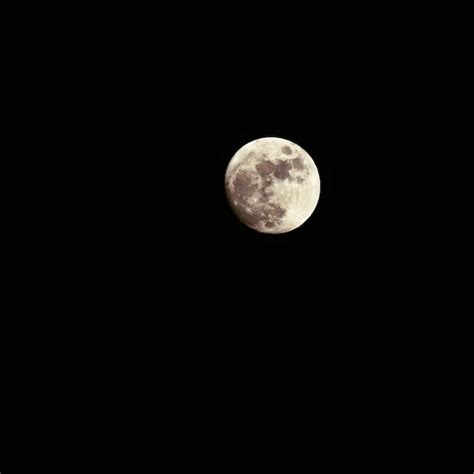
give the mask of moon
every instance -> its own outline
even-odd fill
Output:
[[[298,145],[286,139],[275,137],[265,137],[251,141],[240,148],[231,159],[225,172],[225,187],[227,199],[234,213],[243,224],[261,233],[278,234],[289,232],[302,225],[313,213],[318,203],[320,192],[320,179],[317,167],[309,154]]]

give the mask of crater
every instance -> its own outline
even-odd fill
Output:
[[[281,219],[286,213],[286,210],[279,206],[278,204],[270,203],[269,207],[270,205],[271,210],[269,211],[271,216],[277,218],[277,219]]]
[[[235,194],[239,201],[247,201],[255,192],[258,188],[258,184],[253,182],[252,178],[252,174],[247,171],[240,170],[237,173],[233,181],[234,188]]]
[[[288,179],[290,178],[289,170],[293,167],[289,161],[278,160],[278,162],[275,167],[274,176],[281,180]]]
[[[263,187],[265,188],[270,186],[274,183],[273,182],[272,178],[269,176],[268,176],[263,183]]]
[[[286,154],[287,155],[291,155],[292,153],[292,152],[291,148],[287,146],[283,146],[281,149],[282,153]]]
[[[300,184],[301,184],[305,181],[304,178],[303,178],[300,176],[299,175],[296,179],[296,181]]]
[[[263,188],[261,194],[261,201],[267,202],[269,199],[274,193],[270,191],[265,188]]]
[[[285,215],[286,211],[277,204],[260,201],[258,205],[251,208],[239,202],[236,206],[238,209],[238,214],[242,221],[243,222],[253,228],[261,228],[263,225],[268,228],[281,224],[281,218]]]
[[[267,160],[263,160],[255,166],[255,168],[258,174],[262,177],[266,177],[270,175],[271,175],[275,168],[275,164],[271,161]]]
[[[292,165],[296,170],[300,170],[301,171],[306,169],[306,168],[301,157],[298,157],[291,160],[292,164]]]

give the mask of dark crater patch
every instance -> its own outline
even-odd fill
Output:
[[[268,211],[270,216],[275,218],[280,219],[285,215],[286,211],[285,209],[281,208],[278,204],[270,203],[269,208],[270,206],[270,210]]]
[[[267,187],[264,187],[261,192],[261,201],[263,202],[267,202],[269,199],[274,193],[268,190]]]
[[[278,160],[278,163],[276,164],[274,173],[275,177],[276,177],[281,180],[288,179],[290,178],[289,170],[292,168],[292,164],[288,161]]]
[[[291,160],[292,164],[293,167],[297,170],[301,171],[306,169],[306,168],[301,158],[299,157],[298,157]]]
[[[277,204],[269,203],[263,203],[261,202],[259,206],[253,208],[253,212],[246,206],[241,203],[237,203],[238,214],[243,222],[251,227],[257,228],[262,226],[262,224],[269,228],[281,223],[281,218],[285,215],[286,211]]]
[[[243,223],[256,229],[264,227],[269,228],[274,227],[280,224],[283,217],[287,211],[277,204],[269,202],[274,193],[271,188],[275,176],[280,179],[290,179],[289,171],[291,168],[291,163],[280,160],[276,163],[268,160],[264,160],[255,166],[256,171],[262,178],[263,183],[259,190],[259,185],[256,181],[256,173],[250,170],[242,170],[237,171],[232,181],[234,202],[237,214]],[[259,197],[257,201],[254,200],[255,197]]]
[[[257,172],[261,177],[265,177],[271,175],[273,172],[275,168],[275,164],[271,161],[267,160],[263,160],[255,166],[255,168]]]
[[[234,188],[236,196],[240,199],[245,201],[254,194],[258,187],[259,184],[253,183],[251,173],[242,170],[238,171],[233,181]]]
[[[296,179],[296,181],[300,184],[301,184],[305,181],[304,178],[303,178],[300,176],[299,175]]]
[[[289,155],[293,153],[292,152],[291,148],[287,146],[283,146],[281,149],[282,153],[287,154],[285,155]]]
[[[281,218],[286,214],[286,210],[282,208],[277,204],[269,203],[264,205],[260,208],[258,212],[261,217],[261,221],[267,221],[275,223],[276,222],[280,222]]]
[[[233,180],[234,190],[233,195],[236,201],[235,205],[239,208],[241,214],[242,213],[249,214],[244,208],[249,207],[249,202],[257,190],[258,188],[258,184],[252,181],[252,174],[247,171],[239,170]]]

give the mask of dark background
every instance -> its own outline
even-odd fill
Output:
[[[455,373],[450,363],[455,337],[451,322],[456,312],[456,294],[447,280],[460,271],[461,225],[467,215],[466,189],[456,161],[442,151],[444,98],[440,93],[439,58],[444,46],[442,32],[421,30],[416,20],[404,22],[402,29],[386,22],[346,29],[350,22],[322,29],[323,20],[295,27],[307,14],[282,15],[263,22],[251,16],[233,23],[222,11],[226,21],[192,21],[193,11],[184,20],[164,17],[161,22],[175,21],[178,27],[167,33],[157,26],[98,20],[79,27],[71,21],[41,32],[41,42],[26,42],[22,73],[18,72],[18,117],[25,128],[17,141],[15,170],[4,177],[8,188],[9,284],[6,289],[13,302],[16,376],[32,389],[103,393],[114,390],[151,394],[171,400],[207,400],[235,407],[316,407],[324,427],[353,418],[383,432],[389,422],[422,433],[451,415],[450,410],[432,411],[454,387]],[[321,175],[321,197],[315,213],[303,226],[286,235],[260,235],[237,222],[225,200],[223,182],[226,165],[239,146],[262,136],[280,136],[300,144],[314,159]],[[279,21],[287,29],[274,31]]]

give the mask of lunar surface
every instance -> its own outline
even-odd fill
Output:
[[[241,222],[258,232],[276,234],[288,232],[302,225],[311,215],[315,209],[320,195],[320,179],[316,165],[308,153],[298,145],[288,140],[275,137],[265,137],[249,142],[238,150],[229,162],[225,176],[225,186],[227,198],[232,209]]]

